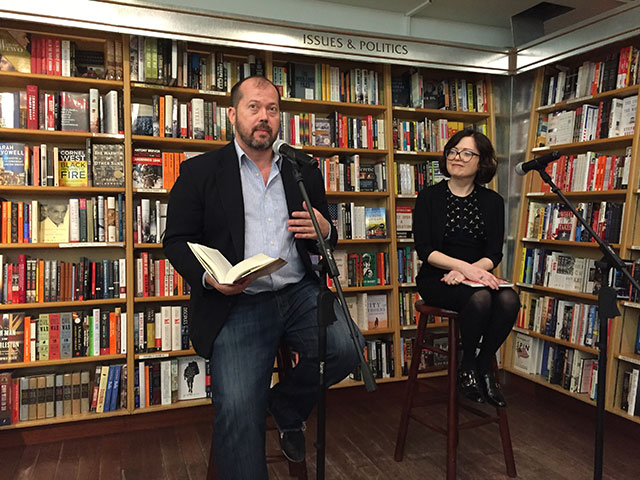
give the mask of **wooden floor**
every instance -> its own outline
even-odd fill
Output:
[[[8,480],[81,480],[88,479],[111,480],[205,480],[211,433],[211,412],[201,408],[192,410],[201,417],[202,421],[162,427],[162,416],[153,430],[133,430],[123,433],[0,449],[0,478]],[[404,387],[404,383],[382,385],[376,393],[368,394],[361,389],[331,390],[328,403],[326,478],[351,480],[396,479],[402,480],[444,478],[445,454],[445,438],[411,422],[403,463],[393,461],[396,433]],[[519,479],[590,479],[592,471],[594,408],[510,377],[505,388],[509,405],[508,411]],[[461,433],[458,458],[458,479],[507,479],[496,426],[487,426]],[[640,426],[608,414],[606,421],[605,478],[619,480],[640,478]],[[309,478],[315,478],[315,454],[311,445],[315,434],[315,417],[311,418],[307,432]],[[269,464],[270,479],[289,479],[285,463]],[[270,435],[267,441],[270,449],[277,449],[276,435]]]

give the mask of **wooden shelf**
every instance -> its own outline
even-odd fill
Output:
[[[82,421],[129,415],[129,411],[126,409],[120,409],[118,410],[101,413],[90,413],[74,415],[70,415],[43,419],[23,421],[11,425],[0,427],[0,431],[13,429],[45,426],[62,423]]]
[[[180,408],[195,407],[200,406],[211,405],[212,403],[211,398],[199,398],[201,399],[187,400],[179,401],[171,404],[165,405],[154,405],[142,408],[138,408],[133,411],[133,414],[140,414]]]
[[[81,132],[58,131],[12,128],[0,128],[0,137],[5,141],[24,141],[38,143],[52,142],[61,143],[84,143],[88,137],[101,143],[122,143],[124,140],[124,135],[120,134],[112,134]]]
[[[615,414],[635,423],[640,424],[640,417],[636,416],[632,416],[630,415],[619,407],[612,407],[610,411]]]
[[[511,367],[503,366],[503,370],[527,379],[533,381],[533,382],[572,397],[589,404],[595,406],[596,402],[590,399],[588,393],[577,393],[566,390],[560,386],[547,382],[541,375],[527,374]]]
[[[578,298],[591,301],[593,302],[597,301],[597,295],[558,289],[536,285],[522,283],[517,281],[516,286],[523,288],[552,294],[562,296],[566,296],[574,298]]]
[[[397,199],[417,199],[418,195],[416,194],[396,194],[395,197]]]
[[[28,85],[38,85],[40,90],[46,90],[51,89],[67,91],[68,90],[81,90],[87,92],[91,88],[96,88],[102,92],[106,92],[113,89],[122,89],[124,85],[122,81],[115,81],[78,77],[67,77],[51,75],[0,71],[0,84],[6,87],[25,87]]]
[[[184,149],[188,151],[197,151],[201,150],[204,152],[225,146],[229,142],[220,140],[204,140],[183,138],[161,137],[138,135],[132,135],[132,142],[137,146],[155,146],[163,148],[178,149]]]
[[[396,238],[396,242],[399,243],[405,243],[410,244],[415,243],[415,239],[413,238]]]
[[[347,154],[352,155],[357,154],[367,156],[383,156],[389,152],[385,149],[372,149],[350,148],[324,147],[316,146],[304,146],[300,148],[305,152],[315,156],[318,155],[326,155]]]
[[[366,198],[387,198],[390,194],[387,192],[365,192],[343,191],[327,191],[325,195],[329,198],[335,197],[344,198],[359,198],[357,199]]]
[[[608,91],[593,95],[589,95],[578,98],[574,98],[549,105],[542,106],[537,108],[536,111],[541,114],[546,114],[566,109],[573,109],[585,103],[603,100],[609,98],[630,96],[638,93],[638,85],[635,85]]]
[[[615,354],[614,357],[619,360],[620,360],[640,366],[640,355],[635,353],[630,353],[626,354]]]
[[[181,100],[189,101],[193,98],[201,97],[218,102],[226,106],[230,106],[230,94],[222,91],[207,90],[179,87],[174,87],[136,82],[131,82],[131,88],[132,100],[140,96],[147,97],[154,95],[171,95]]]
[[[125,188],[95,187],[64,187],[40,186],[4,185],[6,186],[0,186],[0,192],[5,193],[23,193],[31,195],[57,195],[80,194],[90,194],[94,195],[101,194],[116,194],[125,192]]]
[[[66,308],[70,307],[75,309],[79,309],[90,306],[113,305],[119,305],[127,303],[125,298],[114,298],[112,299],[99,299],[79,301],[75,301],[31,303],[0,304],[0,311],[15,311],[37,309],[62,308]]]
[[[338,239],[338,245],[348,245],[369,244],[391,244],[391,238],[386,238],[384,239]]]
[[[472,122],[484,120],[488,119],[490,115],[489,112],[470,112],[450,110],[405,107],[395,106],[392,109],[394,117],[405,119],[422,120],[426,117],[433,119],[445,119],[455,121]]]
[[[398,283],[398,287],[401,288],[413,288],[417,287],[417,284],[414,282],[409,282],[405,283]]]
[[[134,355],[135,360],[147,360],[169,358],[173,357],[186,356],[196,355],[195,350],[191,349],[186,350],[170,351],[164,351],[143,353],[139,353]]]
[[[633,140],[633,135],[628,135],[610,138],[599,139],[588,141],[554,145],[534,148],[531,150],[533,154],[543,154],[558,150],[563,154],[580,153],[596,149],[603,150],[607,150],[620,149],[631,145]]]
[[[142,297],[134,297],[134,303],[143,303],[164,302],[174,302],[187,301],[190,299],[190,295],[177,295],[175,296],[164,296]]]
[[[394,157],[396,156],[409,157],[402,160],[406,160],[410,158],[416,160],[423,160],[421,161],[430,160],[438,160],[442,158],[444,152],[432,152],[414,151],[394,150]]]
[[[22,243],[0,244],[0,250],[9,249],[58,249],[62,248],[66,249],[71,248],[124,248],[124,242],[68,242],[66,243]]]
[[[393,289],[393,286],[389,285],[385,285],[381,286],[377,286],[355,287],[350,287],[342,286],[344,293],[356,293],[360,292],[364,293],[367,292],[388,291]],[[333,286],[330,290],[335,292],[335,288]]]
[[[361,330],[361,333],[365,336],[383,335],[392,334],[395,332],[395,328],[385,328],[383,329],[373,329]]]
[[[640,303],[634,302],[624,301],[623,304],[623,306],[636,309],[640,309]]]
[[[548,245],[567,246],[586,248],[599,248],[598,244],[594,242],[588,242],[568,241],[560,240],[542,239],[526,238],[522,238],[521,241],[525,243],[532,243]],[[609,245],[615,249],[619,249],[621,245],[614,243]]]
[[[163,244],[161,243],[135,243],[134,245],[134,249],[161,249],[163,248]]]
[[[376,116],[384,114],[388,108],[384,105],[376,105],[342,102],[338,102],[319,100],[313,100],[294,98],[282,98],[280,105],[282,111],[305,113],[321,113],[330,114],[337,111],[343,114],[358,116],[364,116],[369,115]]]
[[[153,195],[168,196],[169,192],[168,190],[164,189],[150,189],[138,188],[134,188],[133,191],[134,194],[149,195]]]
[[[26,362],[6,363],[0,364],[0,370],[9,370],[27,368],[46,367],[50,366],[74,364],[109,362],[119,360],[126,360],[126,354],[117,354],[113,355],[86,356],[52,360],[46,360],[30,362]]]
[[[640,251],[640,245],[632,245],[630,248],[630,250],[636,251]]]
[[[567,198],[586,199],[594,198],[599,199],[613,197],[618,197],[625,198],[627,190],[623,189],[616,189],[618,190],[586,191],[563,192]],[[527,197],[534,200],[558,200],[559,198],[555,193],[549,192],[531,192],[527,193]]]
[[[591,354],[598,355],[599,349],[577,344],[561,339],[536,332],[528,329],[524,329],[519,327],[514,327],[513,330],[517,332],[557,344],[565,346]]]

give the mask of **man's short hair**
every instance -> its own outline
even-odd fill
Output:
[[[276,90],[278,97],[278,105],[280,105],[280,101],[281,97],[280,92],[273,82],[266,78],[266,77],[254,75],[246,78],[238,82],[232,87],[231,92],[231,103],[234,108],[237,108],[238,104],[242,97],[242,92],[239,90],[243,83],[251,79],[255,79],[258,85],[263,86],[270,85]]]

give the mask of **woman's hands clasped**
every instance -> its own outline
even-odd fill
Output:
[[[499,281],[493,274],[483,269],[470,264],[459,270],[452,270],[443,276],[441,280],[449,285],[457,285],[466,280],[476,283],[479,283],[493,289],[497,290],[499,287]]]

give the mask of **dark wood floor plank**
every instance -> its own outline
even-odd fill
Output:
[[[0,479],[3,478],[12,479],[17,477],[16,469],[17,469],[21,459],[23,449],[20,447],[8,448],[0,449]]]
[[[72,479],[129,480],[205,480],[212,430],[211,421],[198,422],[160,427],[153,430],[132,430],[116,434],[9,449],[14,459],[0,458],[0,472],[12,472],[8,480]],[[330,480],[416,480],[444,478],[446,469],[446,440],[444,436],[431,431],[412,421],[409,428],[403,462],[393,460],[396,436],[404,392],[404,385],[382,385],[376,393],[369,394],[360,389],[348,389],[328,392],[325,477]],[[554,394],[537,393],[514,387],[505,389],[509,404],[508,413],[519,480],[578,480],[592,478],[595,409]],[[461,431],[458,453],[458,480],[508,480],[497,425]],[[640,427],[608,414],[606,424],[604,478],[608,480],[637,480],[640,469]],[[315,411],[309,421],[306,433],[308,476],[315,479],[316,455],[313,445],[316,437]],[[270,480],[289,480],[287,462],[269,463]],[[446,408],[442,404],[424,412],[444,425]],[[268,452],[279,452],[278,437],[271,431],[266,440]]]
[[[55,476],[55,472],[57,467],[62,446],[62,442],[43,444],[40,447],[40,452],[38,456],[32,476],[33,479],[50,478]]]

